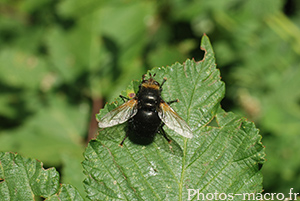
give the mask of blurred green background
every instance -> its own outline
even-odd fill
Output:
[[[226,84],[226,98],[221,102],[224,109],[242,115],[255,122],[263,137],[262,141],[266,147],[267,161],[263,168],[265,192],[279,192],[287,194],[290,188],[294,188],[294,192],[300,192],[300,134],[300,67],[300,0],[173,0],[156,1],[120,0],[105,1],[99,0],[1,0],[0,11],[0,151],[12,151],[42,161],[46,167],[55,166],[62,174],[61,182],[74,184],[83,193],[82,181],[84,177],[80,163],[83,159],[82,154],[89,139],[93,137],[97,131],[97,125],[94,116],[106,102],[113,101],[132,79],[140,79],[142,74],[153,67],[171,65],[175,62],[183,62],[188,58],[202,59],[203,53],[199,48],[201,36],[205,33],[209,36],[216,54],[217,64],[221,71],[222,79]]]

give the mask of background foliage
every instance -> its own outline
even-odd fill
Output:
[[[299,66],[300,42],[300,2],[296,0],[233,0],[157,1],[151,0],[145,1],[123,0],[104,1],[94,0],[86,1],[72,0],[39,0],[17,1],[2,0],[0,6],[0,151],[13,151],[29,157],[36,158],[44,162],[45,166],[56,166],[62,174],[62,182],[71,183],[83,192],[81,183],[84,177],[80,163],[86,142],[96,133],[95,116],[89,114],[97,113],[106,101],[111,101],[134,79],[140,79],[142,74],[154,66],[165,66],[184,61],[188,58],[202,59],[203,52],[199,49],[200,39],[204,32],[208,34],[216,53],[217,64],[221,71],[221,75],[226,84],[226,97],[222,104],[223,108],[245,116],[254,121],[263,136],[263,142],[266,147],[267,161],[263,168],[265,192],[278,192],[287,193],[292,186],[296,192],[300,191],[299,153],[300,105],[300,70]]]

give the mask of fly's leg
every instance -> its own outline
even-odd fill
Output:
[[[179,102],[179,99],[175,99],[177,100],[168,101],[167,104],[169,105],[176,102]]]
[[[162,82],[160,86],[162,90],[162,87],[167,80],[167,79],[168,78],[164,77]]]
[[[121,147],[123,147],[123,144],[126,139],[129,135],[130,131],[130,127],[129,129],[128,125],[133,123],[132,122],[133,119],[129,119],[128,122],[127,126],[125,130],[126,134],[125,136],[119,145]],[[123,98],[128,99],[126,97]]]
[[[160,132],[163,136],[168,142],[170,145],[172,141],[172,140],[169,139],[165,132],[163,128],[164,124],[163,122],[162,125],[160,127]]]
[[[123,144],[125,140],[128,136],[128,131],[125,136],[119,145],[119,146],[123,147]]]
[[[120,99],[121,97],[124,102],[125,102],[129,100],[130,100],[130,99],[122,95],[119,95]]]

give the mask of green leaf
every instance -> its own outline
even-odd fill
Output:
[[[216,67],[213,50],[207,36],[203,36],[201,47],[205,52],[205,58],[199,62],[188,60],[183,64],[178,63],[166,68],[156,68],[151,71],[152,74],[156,73],[155,79],[160,82],[166,77],[167,81],[163,87],[162,96],[166,101],[177,99],[181,102],[171,105],[185,121],[189,124],[193,131],[194,136],[191,140],[180,136],[164,126],[164,130],[174,139],[170,146],[166,148],[162,145],[163,138],[158,133],[152,143],[146,146],[133,143],[130,139],[126,139],[123,147],[117,146],[125,136],[125,124],[119,125],[102,130],[96,140],[90,142],[84,154],[85,158],[83,164],[87,177],[84,182],[88,197],[92,200],[178,200],[197,199],[197,194],[191,195],[190,193],[198,192],[206,194],[215,192],[229,194],[262,192],[262,177],[259,164],[264,162],[264,149],[260,141],[261,137],[252,123],[231,113],[227,113],[220,109],[220,102],[224,95],[224,84],[220,80],[220,74]],[[122,103],[121,99],[117,99],[118,101],[112,104],[107,104],[97,117],[98,121],[105,114]],[[128,88],[125,95],[133,91],[137,92],[137,82],[133,82]],[[178,144],[182,150],[182,155],[174,153],[172,148]],[[217,122],[216,126],[211,126],[214,118]],[[238,195],[232,200],[241,200]]]
[[[76,189],[71,185],[67,184],[63,184],[60,189],[59,193],[52,196],[45,200],[50,201],[60,201],[64,200],[71,201],[82,201],[84,200]]]
[[[34,196],[38,196],[47,197],[54,194],[58,191],[59,185],[59,175],[57,171],[53,168],[45,170],[41,162],[33,159],[27,159],[17,154],[11,153],[6,153],[0,152],[0,188],[1,200],[33,200]]]
[[[63,184],[60,188],[59,183],[59,174],[54,168],[44,169],[42,163],[34,159],[25,158],[17,154],[6,152],[0,152],[0,200],[11,200],[9,201],[16,200],[35,200],[35,197],[39,197],[50,198],[46,200],[74,200],[79,201],[83,199],[77,190],[72,186]],[[59,191],[58,195],[56,193]]]

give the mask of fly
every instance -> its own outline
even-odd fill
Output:
[[[145,75],[143,76],[142,81],[139,86],[139,89],[136,95],[131,99],[128,98],[121,95],[120,96],[124,101],[124,103],[118,107],[114,109],[102,117],[97,125],[101,128],[111,127],[120,124],[124,123],[127,121],[130,123],[131,127],[130,127],[136,135],[143,137],[152,137],[161,130],[163,136],[168,140],[169,144],[171,141],[167,137],[163,129],[164,124],[169,128],[174,131],[178,134],[187,138],[192,138],[193,136],[191,128],[188,125],[174,110],[169,104],[180,101],[178,99],[171,101],[167,102],[163,100],[161,96],[162,88],[167,79],[165,77],[160,85],[155,79],[154,81],[155,74],[152,76],[149,72],[150,78],[145,80]],[[122,146],[125,140],[128,136],[128,132],[122,141],[121,140],[120,146]]]

